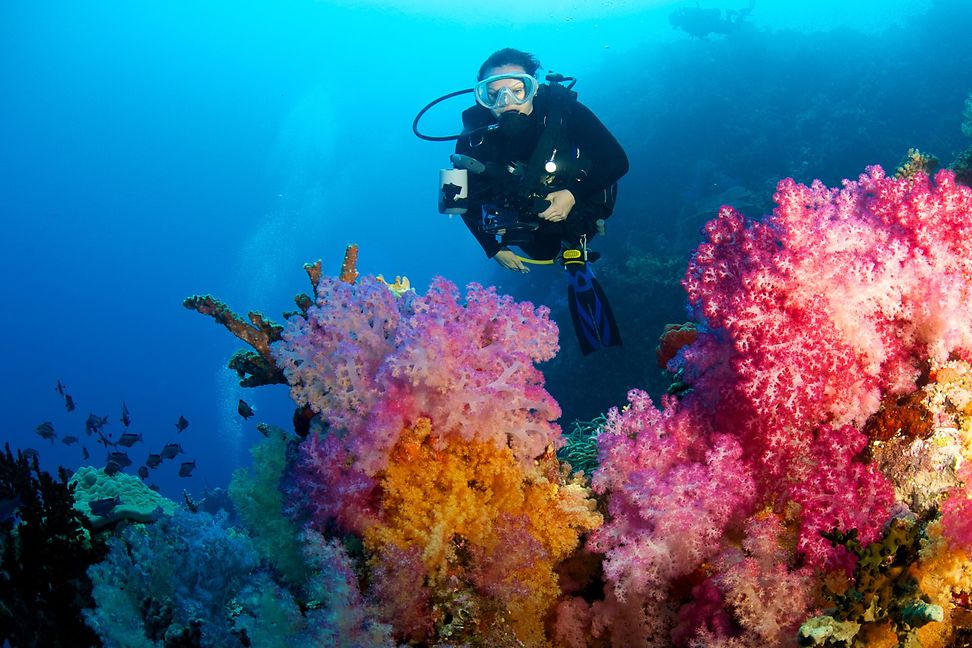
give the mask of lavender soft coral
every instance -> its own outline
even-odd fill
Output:
[[[287,376],[295,402],[311,407],[327,424],[343,431],[346,444],[361,469],[371,475],[383,468],[402,428],[422,416],[430,417],[440,435],[508,444],[525,464],[560,442],[560,427],[552,422],[560,416],[560,409],[543,387],[543,377],[533,364],[551,358],[557,350],[557,333],[546,309],[519,302],[473,283],[463,304],[455,287],[441,278],[434,281],[425,297],[409,293],[397,299],[383,282],[364,276],[354,285],[324,276],[317,287],[317,301],[304,315],[291,318],[280,342],[271,347],[275,358]]]

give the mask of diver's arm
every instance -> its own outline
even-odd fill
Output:
[[[591,168],[586,176],[572,183],[568,188],[578,202],[609,187],[626,174],[629,168],[628,158],[616,139],[591,110],[579,102],[575,102],[567,123],[569,137],[591,161]]]

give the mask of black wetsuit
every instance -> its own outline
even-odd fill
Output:
[[[544,177],[547,184],[540,193],[544,194],[567,188],[573,194],[576,202],[566,220],[558,222],[541,221],[530,242],[516,244],[533,259],[553,259],[561,250],[561,241],[576,246],[582,235],[593,236],[596,231],[596,220],[609,216],[613,208],[617,182],[628,170],[628,158],[614,137],[593,113],[579,102],[572,101],[556,145],[558,167],[567,171]],[[494,163],[505,167],[512,163],[528,163],[533,155],[549,112],[551,91],[542,85],[534,100],[534,107],[523,133],[512,138],[500,130],[473,130],[497,122],[491,111],[477,104],[463,113],[464,132],[473,133],[459,138],[455,151],[486,163]],[[509,183],[496,182],[484,176],[469,173],[469,208],[462,218],[490,258],[505,247],[494,235],[482,229],[481,205],[490,203],[498,192],[509,190]]]

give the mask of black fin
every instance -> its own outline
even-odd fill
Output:
[[[600,348],[611,346],[618,346],[622,344],[620,332],[605,293],[596,278],[590,263],[580,262],[572,262],[565,265],[568,275],[567,297],[574,328],[583,354],[587,355]]]

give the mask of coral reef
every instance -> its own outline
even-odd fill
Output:
[[[796,625],[828,603],[819,594],[829,590],[836,605],[811,624],[823,643],[840,637],[857,642],[936,640],[942,646],[955,633],[952,597],[965,595],[964,582],[930,591],[916,574],[932,563],[920,553],[928,538],[921,533],[894,547],[881,543],[900,534],[892,520],[922,518],[921,529],[944,507],[943,545],[963,552],[967,495],[965,473],[953,469],[968,454],[964,368],[972,353],[972,299],[972,191],[955,183],[951,172],[892,179],[876,167],[837,190],[785,180],[778,185],[774,214],[752,222],[728,207],[706,226],[706,238],[691,261],[684,282],[699,325],[695,341],[683,347],[669,364],[692,389],[664,399],[660,410],[642,393],[632,391],[627,408],[613,411],[599,440],[599,463],[592,486],[608,503],[606,522],[589,536],[588,549],[603,555],[604,599],[561,605],[557,628],[569,628],[574,646],[582,640],[622,645],[753,646],[794,642]],[[777,521],[762,531],[754,525],[763,511]],[[775,607],[774,590],[795,603],[791,609]],[[869,596],[870,610],[860,616],[860,598]],[[895,554],[893,560],[878,560],[882,550]],[[760,626],[760,611],[774,621]],[[785,551],[769,551],[779,541]]]
[[[103,541],[91,535],[87,520],[74,506],[73,489],[63,468],[57,478],[39,469],[37,456],[29,458],[19,451],[15,457],[6,443],[0,457],[0,500],[5,506],[5,516],[0,521],[0,551],[2,555],[0,574],[0,636],[15,646],[71,647],[96,644],[96,638],[81,618],[82,609],[92,605],[91,583],[85,573],[89,566],[100,561],[106,553]]]
[[[428,419],[421,419],[404,432],[393,452],[391,463],[383,473],[380,485],[382,495],[378,520],[364,532],[365,547],[375,556],[374,561],[388,563],[381,550],[390,546],[407,551],[414,549],[421,563],[418,597],[432,600],[446,591],[478,610],[461,631],[448,631],[433,620],[433,630],[423,637],[413,632],[412,639],[445,638],[471,640],[481,636],[498,617],[525,646],[544,646],[543,620],[561,592],[554,567],[579,546],[579,535],[597,526],[602,521],[583,482],[565,480],[553,455],[542,458],[539,465],[525,472],[509,447],[488,443],[458,439],[444,445],[439,442]],[[385,590],[387,580],[376,587],[380,600],[394,602],[403,592]],[[414,629],[421,626],[421,618],[403,616],[401,608],[393,621]],[[455,618],[460,613],[441,600],[437,617]]]
[[[251,448],[252,469],[239,468],[234,472],[229,489],[229,494],[241,521],[249,533],[255,546],[265,560],[274,566],[288,582],[299,585],[304,583],[308,575],[298,540],[299,529],[283,516],[283,496],[280,483],[287,465],[288,438],[279,430],[270,431],[265,440]]]
[[[656,360],[660,368],[665,368],[681,348],[694,342],[698,335],[698,329],[696,323],[687,322],[683,324],[666,324],[655,350]]]
[[[251,387],[285,382],[279,370],[274,364],[269,352],[270,343],[280,339],[281,327],[257,312],[248,313],[249,323],[233,311],[223,302],[209,295],[193,295],[183,301],[183,307],[209,316],[232,332],[235,336],[251,345],[257,351],[240,350],[233,355],[228,366],[238,374],[242,386]]]
[[[555,567],[581,545],[581,535],[597,526],[601,519],[583,482],[569,479],[554,454],[563,443],[554,421],[560,412],[543,387],[542,375],[532,366],[556,352],[556,329],[542,310],[498,296],[494,290],[471,285],[463,302],[452,285],[437,278],[425,296],[399,290],[367,275],[352,283],[321,276],[315,291],[315,304],[289,319],[282,341],[271,349],[291,384],[293,400],[317,415],[310,434],[301,444],[286,489],[290,514],[329,534],[353,534],[362,538],[373,583],[368,594],[380,600],[383,617],[401,639],[426,642],[492,641],[499,644],[546,645],[545,617],[556,603],[561,590]]]
[[[178,510],[173,516],[164,516],[150,525],[132,524],[110,539],[107,559],[89,569],[97,608],[85,614],[87,621],[107,645],[156,645],[152,641],[163,640],[167,646],[178,636],[194,634],[193,625],[203,621],[198,646],[231,646],[240,645],[226,613],[227,606],[249,580],[259,563],[259,556],[248,537],[226,526],[225,517]]]
[[[358,274],[351,259],[337,279],[307,266],[315,291],[299,300],[269,352],[298,405],[303,438],[264,449],[252,476],[240,480],[240,507],[266,559],[277,528],[308,566],[323,554],[347,585],[338,601],[318,606],[316,567],[302,584],[279,574],[300,571],[300,559],[237,583],[225,634],[258,640],[271,617],[292,636],[308,636],[317,622],[332,632],[334,620],[316,620],[320,611],[349,608],[352,634],[424,645],[564,646],[788,646],[800,641],[821,645],[948,645],[971,624],[963,610],[970,596],[972,440],[972,192],[945,169],[932,178],[919,169],[894,179],[875,166],[837,189],[785,179],[777,186],[775,211],[754,221],[726,206],[710,223],[683,279],[697,326],[670,330],[665,362],[682,386],[656,404],[637,388],[601,422],[576,426],[565,443],[556,420],[560,412],[535,365],[557,352],[556,330],[545,311],[473,284],[462,297],[452,283],[436,278],[425,295]],[[171,606],[173,620],[183,625],[195,619],[183,604]],[[280,509],[290,519],[257,531],[259,519],[278,519]],[[168,610],[153,603],[154,616],[167,618]]]

